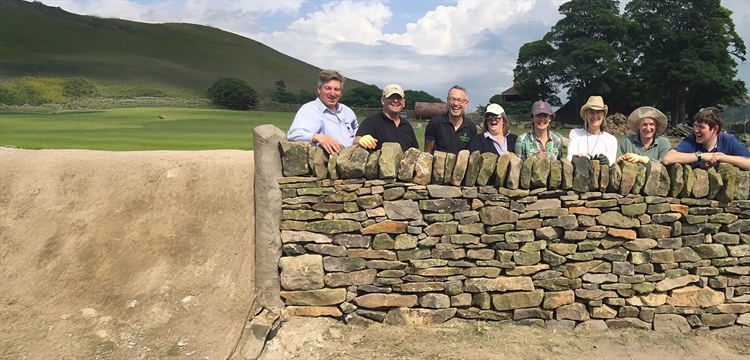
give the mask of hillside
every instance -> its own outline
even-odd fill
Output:
[[[284,80],[287,90],[295,93],[302,89],[314,90],[319,68],[285,55],[256,41],[212,27],[180,23],[151,24],[115,19],[106,19],[69,13],[59,8],[18,0],[0,0],[0,78],[5,79],[24,76],[69,77],[76,76],[85,77],[103,85],[144,85],[171,88],[189,88],[201,95],[218,77],[235,77],[245,80],[263,96],[275,90],[275,80]],[[352,79],[347,85],[347,90],[363,84]]]

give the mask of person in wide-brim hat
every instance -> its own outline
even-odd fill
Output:
[[[644,106],[636,109],[628,116],[628,124],[630,128],[634,133],[626,136],[621,140],[619,153],[623,156],[618,157],[618,162],[623,160],[635,163],[639,162],[643,163],[647,163],[651,160],[662,162],[667,153],[671,148],[671,144],[669,140],[661,135],[667,126],[667,118],[662,112],[653,107],[648,106]]]
[[[580,110],[580,114],[584,122],[583,128],[574,129],[570,131],[568,145],[568,160],[572,161],[574,157],[581,158],[581,157],[599,161],[600,165],[609,165],[614,163],[617,157],[617,139],[612,135],[607,132],[606,117],[608,113],[608,107],[601,96],[590,96],[588,100]]]

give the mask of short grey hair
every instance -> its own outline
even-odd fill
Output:
[[[466,89],[462,86],[458,85],[454,85],[449,89],[448,94],[446,98],[447,101],[450,96],[450,91],[454,90],[455,89],[464,92],[468,99],[468,93]]]
[[[320,72],[318,76],[318,80],[317,84],[318,88],[324,84],[332,80],[338,80],[341,84],[341,88],[343,88],[345,81],[345,77],[336,70],[329,69],[325,69]]]

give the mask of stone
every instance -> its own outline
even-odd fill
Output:
[[[628,250],[633,251],[642,251],[654,248],[658,245],[657,241],[652,239],[646,238],[639,238],[634,240],[623,243],[623,247]]]
[[[419,209],[425,211],[440,213],[453,213],[461,211],[469,211],[470,207],[469,203],[464,199],[442,198],[444,199],[428,200],[419,200]],[[483,207],[482,209],[488,208],[487,207]],[[481,214],[481,208],[479,213]]]
[[[543,223],[544,226],[560,227],[568,231],[577,229],[579,224],[577,219],[575,215],[560,215],[558,217],[546,220]]]
[[[708,326],[709,328],[722,327],[732,326],[737,318],[737,314],[711,314],[705,313],[700,315],[700,320],[703,326]]]
[[[370,241],[370,237],[356,234],[338,234],[333,237],[332,241],[334,244],[343,246],[349,248],[365,248],[369,247]]]
[[[363,209],[373,209],[379,207],[383,205],[383,200],[381,194],[377,194],[373,195],[369,195],[361,196],[357,197],[356,201],[359,207]]]
[[[476,185],[476,181],[478,176],[480,163],[481,159],[481,154],[479,150],[470,153],[467,163],[465,175],[463,181],[463,185],[472,187]]]
[[[691,195],[695,180],[695,176],[692,170],[692,166],[689,164],[682,164],[682,171],[683,185],[681,190],[679,193],[679,197],[684,198],[689,198]],[[674,164],[674,166],[679,166],[679,164]]]
[[[618,314],[618,312],[606,305],[604,305],[597,307],[593,307],[591,310],[591,318],[602,319],[611,319],[615,318]]]
[[[283,175],[287,177],[294,176],[306,175],[310,174],[310,169],[308,157],[309,149],[312,145],[308,142],[297,142],[281,141],[280,143]]]
[[[359,258],[337,257],[325,257],[323,260],[323,266],[326,271],[331,272],[348,272],[360,270],[364,269],[368,265],[365,259]]]
[[[590,184],[593,176],[593,166],[587,158],[581,157],[573,157],[571,161],[573,166],[573,175],[572,190],[583,193],[593,189],[590,188]]]
[[[609,329],[628,328],[636,328],[640,329],[651,330],[651,324],[636,318],[616,318],[614,319],[606,320],[606,323]]]
[[[478,278],[465,280],[464,285],[464,291],[473,293],[495,291],[499,292],[514,291],[530,291],[534,290],[534,285],[530,277],[497,277],[499,278],[489,279]]]
[[[387,220],[371,225],[360,230],[363,235],[384,233],[397,234],[401,234],[406,232],[408,226],[406,223],[389,220]],[[359,223],[356,224],[359,225]]]
[[[639,173],[639,168],[637,164],[632,163],[625,161],[620,163],[622,172],[620,185],[619,194],[624,195],[628,195],[632,191]]]
[[[544,294],[544,298],[543,302],[542,307],[546,309],[555,309],[561,306],[566,305],[573,304],[575,301],[575,294],[573,290],[567,290],[563,291],[549,291]]]
[[[331,237],[326,235],[313,233],[308,231],[288,231],[284,230],[286,231],[281,231],[281,241],[283,244],[290,243],[304,242],[327,243],[331,243],[332,240]]]
[[[401,200],[397,201],[384,201],[383,205],[387,218],[393,220],[422,220],[422,215],[419,209],[419,205],[416,201],[410,200]]]
[[[678,197],[680,194],[684,185],[685,181],[683,174],[683,166],[680,164],[673,164],[666,166],[669,178],[670,186],[669,190],[668,195],[672,197]]]
[[[486,225],[495,225],[507,223],[515,223],[518,219],[518,214],[506,208],[498,206],[483,206],[479,211],[479,215],[482,222]]]
[[[596,266],[603,262],[600,260],[591,260],[593,261],[570,263],[561,266],[561,269],[557,270],[562,271],[563,275],[568,278],[577,278],[581,276]]]
[[[281,257],[279,261],[281,287],[286,290],[314,290],[324,288],[324,279],[323,258],[319,255],[301,255],[293,257]]]
[[[575,278],[571,279],[563,277],[557,277],[557,278],[534,280],[533,285],[550,291],[559,291],[573,289],[577,289],[581,287],[582,283],[581,278]]]
[[[709,186],[708,199],[714,199],[724,184],[721,176],[716,170],[715,168],[711,167],[707,170]]]
[[[616,211],[608,211],[596,217],[597,223],[604,226],[609,226],[628,229],[629,228],[638,228],[641,226],[640,222],[636,219],[627,217],[623,215]]]
[[[638,174],[633,185],[633,187],[631,190],[631,194],[640,194],[644,185],[645,185],[646,175],[646,167],[641,164],[638,164]]]
[[[643,194],[650,196],[668,196],[670,185],[670,179],[668,173],[662,164],[656,161],[651,161],[646,164],[646,180],[643,189]]]
[[[383,143],[380,156],[378,160],[379,178],[382,179],[394,179],[398,176],[400,168],[400,164],[404,154],[399,143]]]
[[[325,316],[336,317],[340,317],[344,314],[336,307],[332,306],[323,307],[309,306],[287,306],[283,311],[285,317],[297,316],[308,317],[321,317]]]
[[[445,294],[435,293],[428,293],[421,296],[418,301],[420,305],[425,308],[438,309],[445,309],[451,307],[451,301],[449,296]]]
[[[686,334],[690,332],[691,328],[688,323],[686,318],[680,315],[674,314],[657,314],[654,316],[653,323],[654,331],[661,333],[674,334],[679,333]]]
[[[435,185],[427,185],[427,189],[431,198],[457,198],[462,196],[461,188],[453,186]]]
[[[420,154],[419,150],[415,148],[409,148],[403,155],[398,165],[397,179],[406,182],[412,181],[417,160]]]
[[[461,186],[467,171],[469,160],[470,154],[468,150],[461,150],[457,155],[456,162],[451,175],[450,184],[454,186]]]
[[[392,325],[434,325],[443,323],[454,316],[456,313],[457,309],[453,308],[433,310],[428,309],[406,308],[400,307],[389,310],[384,321],[385,324]]]
[[[345,273],[329,273],[325,275],[325,285],[329,287],[352,286],[368,285],[373,283],[377,273],[377,269],[368,269],[364,270],[356,271]]]
[[[428,185],[430,182],[432,177],[433,159],[433,155],[425,152],[420,152],[417,158],[414,168],[414,176],[411,182],[421,185]]]
[[[542,188],[547,187],[547,184],[551,168],[550,160],[546,157],[537,157],[532,164],[532,171],[531,175],[530,184],[531,188]]]
[[[369,180],[373,180],[378,178],[379,172],[379,160],[382,150],[379,149],[369,154],[367,161],[365,165],[364,177]]]
[[[495,171],[498,161],[498,155],[490,152],[480,154],[479,164],[479,168],[476,180],[476,184],[479,186],[485,186],[489,184]]]
[[[520,188],[525,189],[531,189],[531,178],[533,166],[533,163],[535,159],[531,158],[526,158],[521,165],[520,177],[519,180],[520,184]]]
[[[535,291],[523,292],[513,292],[505,294],[498,294],[492,295],[492,304],[495,309],[501,311],[524,308],[538,307],[542,302],[544,295],[544,290],[533,290]]]
[[[692,249],[704,259],[710,259],[728,257],[727,251],[724,245],[718,244],[700,244],[698,245],[692,246]]]
[[[342,179],[350,179],[364,177],[366,164],[369,158],[369,151],[359,146],[355,145],[342,148],[338,155],[336,166]]]
[[[686,275],[679,277],[675,278],[667,279],[660,281],[656,284],[656,290],[661,292],[678,288],[683,287],[691,283],[699,281],[700,277],[693,275]]]
[[[692,189],[692,197],[696,198],[700,198],[707,197],[709,193],[709,180],[708,171],[698,168],[692,170],[694,177],[694,181]]]
[[[356,221],[348,220],[321,220],[319,221],[309,222],[306,229],[307,231],[319,233],[332,234],[351,232],[362,230],[360,223]]]
[[[589,314],[584,304],[578,303],[572,303],[574,304],[565,305],[558,307],[555,312],[557,320],[565,320],[586,321],[590,319]]]
[[[667,304],[674,306],[703,307],[708,307],[721,304],[724,300],[724,294],[721,292],[713,290],[709,288],[702,288],[695,286],[686,286],[681,288],[673,290],[667,300]]]
[[[285,304],[288,305],[311,306],[319,306],[334,305],[342,303],[346,300],[346,289],[342,288],[336,289],[322,289],[303,291],[281,291],[280,296],[285,299]]]
[[[646,225],[641,225],[638,230],[639,237],[646,238],[658,239],[669,238],[671,235],[672,229],[668,226],[653,224],[648,224]]]

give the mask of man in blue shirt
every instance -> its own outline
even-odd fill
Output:
[[[734,136],[721,132],[723,124],[723,116],[720,110],[714,106],[700,110],[694,117],[694,133],[687,137],[676,147],[668,152],[664,158],[663,164],[668,165],[676,163],[683,164],[691,164],[693,168],[699,167],[705,169],[723,163],[731,164],[745,170],[750,169],[750,152]]]
[[[322,70],[318,77],[318,98],[302,106],[297,113],[287,134],[287,141],[305,141],[310,142],[314,145],[320,144],[328,153],[338,153],[343,146],[351,146],[358,128],[358,124],[354,112],[348,107],[339,103],[345,79],[337,70]]]

